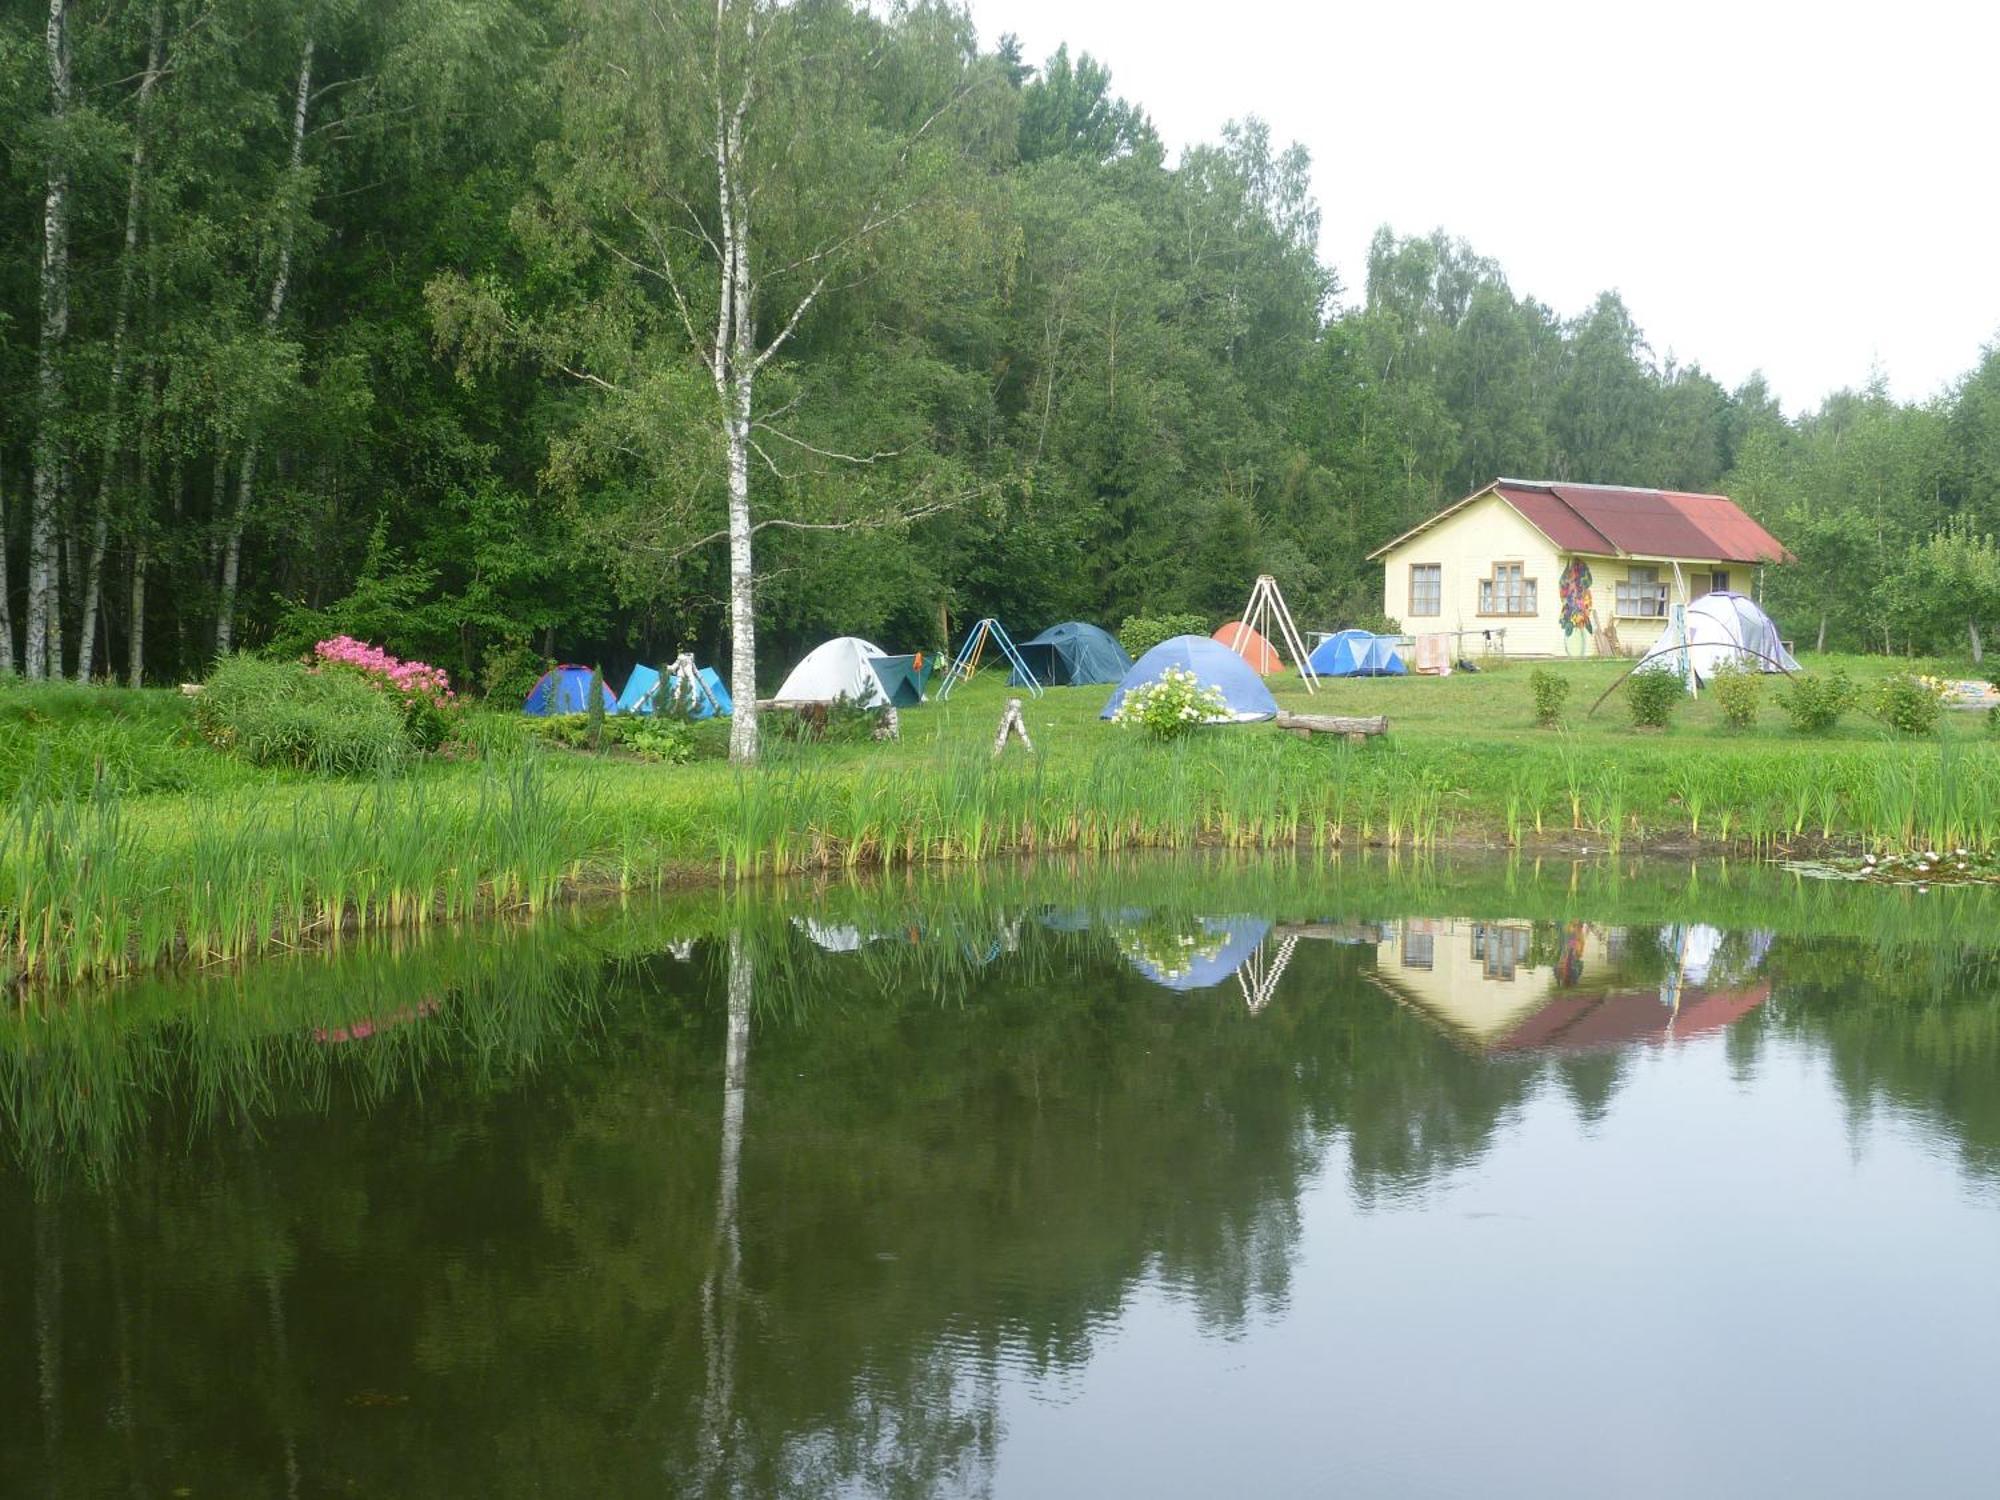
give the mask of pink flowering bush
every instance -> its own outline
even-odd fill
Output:
[[[405,661],[373,645],[343,634],[316,643],[313,656],[318,667],[353,673],[381,693],[394,698],[403,713],[405,732],[415,749],[434,751],[449,740],[460,708],[445,670],[420,661]]]

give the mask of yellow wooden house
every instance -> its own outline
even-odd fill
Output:
[[[1715,590],[1756,596],[1760,568],[1792,559],[1781,543],[1726,496],[1502,478],[1492,482],[1369,555],[1384,565],[1384,613],[1411,636],[1443,631],[1462,637],[1454,652],[1477,652],[1486,636],[1509,656],[1584,655],[1615,651],[1639,655],[1656,644],[1674,609]]]

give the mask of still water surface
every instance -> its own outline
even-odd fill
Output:
[[[1141,866],[693,902],[296,963],[11,1017],[0,1034],[7,1159],[0,1186],[0,1493],[60,1496],[1242,1495],[1533,1496],[1992,1494],[2000,1302],[2000,908],[1977,891],[1916,895],[1699,872]]]

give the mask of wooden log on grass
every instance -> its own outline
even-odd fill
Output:
[[[1275,721],[1278,729],[1290,731],[1301,739],[1309,739],[1316,734],[1338,734],[1355,743],[1364,742],[1369,738],[1387,734],[1388,722],[1386,716],[1368,717],[1294,713],[1280,709]]]

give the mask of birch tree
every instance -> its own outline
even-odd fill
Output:
[[[300,201],[305,180],[304,152],[312,88],[315,39],[309,31],[304,39],[292,105],[289,157],[285,182],[287,202],[281,206],[276,264],[263,316],[263,330],[267,341],[276,338],[291,281],[296,216],[303,211]],[[234,504],[223,549],[221,582],[215,636],[215,655],[224,656],[232,649],[243,534],[254,498],[260,448],[259,433],[253,429],[245,438],[238,474]]]
[[[28,586],[24,664],[27,677],[62,676],[60,597],[57,570],[57,524],[65,481],[63,348],[69,325],[70,144],[67,137],[72,90],[68,0],[49,0],[45,39],[50,89],[51,139],[44,204],[40,275],[40,336],[37,355],[38,404],[28,552]]]
[[[786,4],[771,0],[583,0],[562,74],[566,138],[550,156],[548,193],[517,216],[524,238],[543,263],[573,274],[587,292],[564,310],[528,310],[504,288],[442,277],[432,290],[440,337],[470,363],[508,339],[525,345],[602,400],[585,437],[556,445],[550,469],[558,478],[611,452],[642,456],[662,524],[639,541],[667,565],[712,542],[727,541],[733,761],[757,759],[757,538],[770,530],[843,531],[896,525],[948,503],[935,483],[882,477],[922,441],[840,444],[809,432],[808,388],[784,375],[816,317],[872,279],[910,236],[920,207],[946,173],[943,137],[981,75],[961,16],[924,6],[884,22],[843,2]],[[875,482],[845,483],[827,478],[824,465],[877,470]],[[719,498],[720,526],[708,527],[709,496]]]

